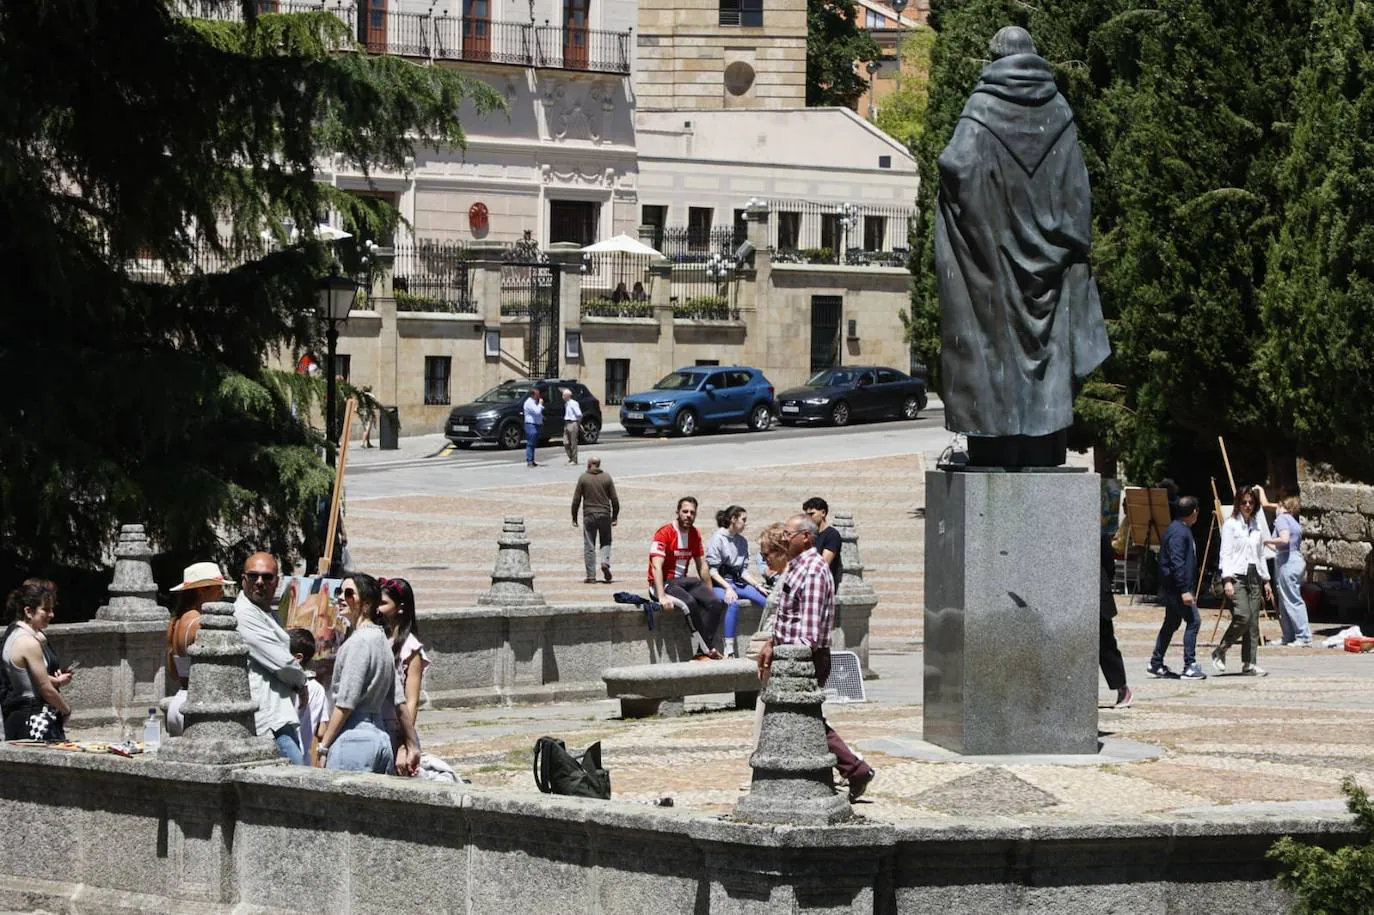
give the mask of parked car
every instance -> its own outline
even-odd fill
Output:
[[[595,444],[599,439],[602,423],[600,402],[583,383],[573,380],[547,380],[533,381],[521,379],[506,381],[484,393],[473,402],[453,407],[444,428],[445,436],[458,448],[468,448],[475,442],[494,442],[506,450],[522,447],[525,441],[521,405],[536,386],[541,393],[545,407],[542,440],[561,440],[563,432],[563,402],[560,388],[570,388],[583,411],[581,438],[582,444]]]
[[[875,366],[842,366],[817,371],[804,385],[784,391],[778,397],[780,422],[786,425],[827,422],[837,426],[843,426],[854,420],[893,416],[914,420],[927,405],[928,397],[924,379],[911,376],[891,368]]]
[[[762,431],[770,426],[775,407],[774,388],[760,370],[746,367],[697,366],[682,368],[664,377],[650,391],[628,395],[623,401],[620,412],[621,424],[629,435],[641,435],[650,430],[667,430],[683,436],[691,436],[701,429],[731,424],[746,424],[754,431]]]

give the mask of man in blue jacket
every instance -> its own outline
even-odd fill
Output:
[[[1147,673],[1154,677],[1179,677],[1196,680],[1207,679],[1196,660],[1196,644],[1201,622],[1194,589],[1198,571],[1198,562],[1192,528],[1198,517],[1198,500],[1191,496],[1184,496],[1178,500],[1174,519],[1164,533],[1159,558],[1159,587],[1160,597],[1165,606],[1165,617],[1157,638]],[[1176,674],[1164,664],[1164,656],[1181,622],[1186,622],[1183,644],[1184,668],[1181,674]]]

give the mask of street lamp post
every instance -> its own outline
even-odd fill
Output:
[[[835,262],[841,264],[845,263],[845,255],[848,244],[849,233],[851,228],[857,225],[860,216],[858,206],[851,203],[836,204],[835,212],[839,235],[839,248]]]
[[[869,75],[869,93],[868,116],[870,122],[874,121],[876,114],[875,79],[880,67],[880,62],[875,60],[867,62],[866,69]]]
[[[356,298],[358,286],[352,279],[338,275],[337,268],[319,282],[317,289],[317,301],[321,316],[327,321],[326,402],[325,406],[327,446],[325,456],[330,467],[334,466],[337,440],[335,408],[336,392],[336,376],[335,361],[338,337],[338,323],[347,320]]]

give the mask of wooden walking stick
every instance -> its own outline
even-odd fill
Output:
[[[1234,497],[1236,490],[1235,478],[1231,466],[1228,453],[1222,436],[1218,436],[1218,441],[1228,476],[1228,480]],[[1213,478],[1213,485],[1214,499],[1216,494],[1215,481]],[[1216,499],[1219,507],[1219,499]]]
[[[355,414],[356,402],[355,398],[349,398],[346,403],[345,413],[336,465],[336,473],[331,500],[326,540],[323,554],[319,563],[318,574],[322,577],[327,577],[333,559],[342,495],[342,486],[346,468],[351,425]]]
[[[1211,480],[1211,485],[1214,501],[1214,513],[1212,525],[1218,529],[1223,523],[1221,505],[1214,476]],[[1226,598],[1223,590],[1223,596],[1214,625],[1214,629],[1209,643],[1215,645],[1220,621],[1226,609]],[[1211,533],[1211,528],[1209,528],[1208,551],[1210,551]],[[1201,586],[1201,574],[1199,580],[1199,590]],[[1220,556],[1217,564],[1220,570]],[[1225,455],[1224,444],[1223,442],[1223,455]],[[1227,465],[1229,475],[1229,459]],[[1197,600],[1198,595],[1194,594]]]

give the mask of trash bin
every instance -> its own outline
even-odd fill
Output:
[[[395,406],[383,406],[380,410],[380,450],[398,450],[399,424],[399,408]]]

